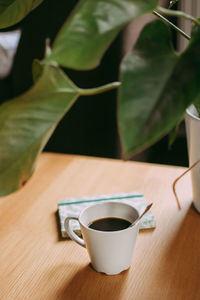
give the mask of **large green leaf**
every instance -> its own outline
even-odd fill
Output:
[[[43,0],[0,0],[0,28],[5,28],[15,24],[23,19],[28,13],[39,5]]]
[[[69,109],[79,95],[79,90],[61,70],[55,67],[46,66],[42,74],[33,87],[26,93],[12,100],[6,102],[0,106],[0,191],[0,195],[4,195],[12,192],[24,185],[33,172],[36,159],[48,140],[58,122]]]
[[[133,51],[123,62],[121,66],[121,79],[122,83],[119,91],[118,106],[118,111],[119,129],[122,143],[123,157],[128,158],[135,153],[142,150],[158,140],[164,135],[168,133],[183,117],[186,109],[194,100],[200,92],[200,28],[194,28],[192,38],[188,47],[184,52],[178,55],[175,52],[171,44],[171,38],[168,27],[161,21],[154,21],[145,27],[140,36]]]
[[[158,0],[81,0],[62,28],[54,43],[51,55],[45,59],[48,61],[55,61],[62,66],[82,70],[92,69],[98,65],[102,56],[116,36],[127,23],[139,16],[155,9],[157,5]]]
[[[32,3],[32,11],[34,9],[41,4],[44,0],[33,0]]]
[[[0,14],[1,14],[11,5],[16,1],[14,0],[0,0]]]

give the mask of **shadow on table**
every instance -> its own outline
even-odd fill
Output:
[[[124,271],[118,275],[114,275],[110,276],[103,274],[94,271],[90,265],[87,265],[76,273],[72,278],[68,284],[62,288],[60,290],[57,294],[57,300],[78,300],[83,299],[87,300],[102,299],[102,300],[109,299],[116,299],[114,300],[120,299],[121,293],[123,289],[128,273],[128,271]]]
[[[57,230],[58,235],[57,237],[57,241],[66,241],[66,238],[63,238],[61,234],[61,228],[59,215],[58,210],[54,213],[55,219]]]
[[[174,237],[166,249],[165,258],[159,271],[159,277],[162,285],[166,287],[168,286],[168,291],[166,290],[168,294],[169,299],[200,299],[199,277],[200,275],[200,214],[191,206],[188,210],[177,232],[175,232]]]

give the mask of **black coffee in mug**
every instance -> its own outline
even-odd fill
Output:
[[[117,231],[122,230],[127,228],[132,224],[129,221],[121,218],[113,217],[106,217],[108,218],[103,218],[95,220],[87,226],[92,229],[94,229],[100,231]]]

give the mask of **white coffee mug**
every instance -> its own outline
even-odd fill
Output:
[[[99,203],[86,208],[80,213],[79,217],[75,216],[70,216],[65,219],[64,225],[69,237],[82,246],[87,248],[91,261],[93,267],[96,271],[105,273],[109,275],[117,274],[129,268],[131,264],[134,248],[139,228],[139,221],[134,226],[130,226],[125,229],[114,231],[102,231],[89,228],[89,225],[96,220],[104,218],[117,218],[124,219],[132,223],[139,217],[139,212],[132,206],[125,203],[114,201]],[[74,219],[79,222],[83,239],[77,236],[70,226],[70,220]]]

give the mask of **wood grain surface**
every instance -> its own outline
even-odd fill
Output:
[[[164,166],[135,162],[125,162],[117,160],[60,154],[44,153],[39,158],[35,174],[23,189],[11,195],[0,198],[0,300],[7,300],[41,300],[61,299],[74,300],[91,300],[95,299],[110,300],[152,300],[182,300],[200,300],[200,215],[192,208],[192,195],[190,177],[189,173],[177,183],[177,191],[183,209],[179,211],[171,187],[174,179],[186,169],[179,167]],[[157,222],[157,227],[153,230],[143,230],[139,234],[130,269],[118,275],[110,276],[98,273],[91,268],[87,251],[72,241],[60,239],[57,212],[57,204],[58,200],[69,197],[75,197],[108,193],[128,192],[137,191],[143,193],[147,203],[153,202],[152,210]]]

